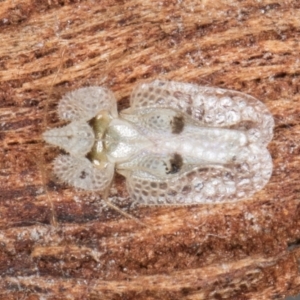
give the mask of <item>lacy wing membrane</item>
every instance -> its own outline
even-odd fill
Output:
[[[200,125],[205,126],[238,129],[247,131],[250,141],[266,145],[271,141],[273,134],[274,121],[272,116],[264,104],[252,96],[236,91],[210,87],[200,86],[194,84],[156,80],[152,82],[139,84],[132,92],[129,111],[145,111],[150,108],[172,108],[182,112],[189,116]]]
[[[165,134],[169,135],[164,144],[170,144],[170,140],[175,140],[178,145],[178,154],[175,146],[173,155],[180,155],[182,162],[181,169],[173,174],[155,174],[149,164],[146,168],[145,159],[131,161],[131,170],[124,173],[126,177],[128,191],[135,202],[143,205],[160,204],[212,203],[216,202],[233,201],[248,197],[261,188],[268,182],[272,172],[272,162],[270,154],[265,147],[272,138],[274,122],[272,116],[263,103],[251,96],[235,91],[199,86],[190,84],[157,80],[153,82],[140,84],[132,92],[130,108],[121,112],[121,116],[133,122],[145,136],[152,138],[156,142]],[[160,157],[156,152],[156,166],[167,165],[166,154],[163,147],[156,146],[162,152]],[[203,161],[200,155],[189,155],[188,148],[191,154],[199,149],[195,145],[195,138],[203,144]],[[213,136],[221,140],[220,145],[214,142]],[[211,130],[207,136],[199,133]],[[147,154],[151,159],[151,154]]]
[[[226,165],[202,163],[204,165],[183,165],[181,171],[177,173],[163,176],[159,176],[153,172],[150,168],[147,170],[143,161],[139,161],[135,166],[131,164],[131,172],[125,173],[127,188],[134,202],[141,205],[174,204],[172,205],[214,203],[236,201],[250,196],[263,187],[268,181],[272,172],[272,162],[271,157],[267,149],[259,147],[255,145],[251,145],[242,149],[235,162]],[[160,160],[156,156],[155,160]]]

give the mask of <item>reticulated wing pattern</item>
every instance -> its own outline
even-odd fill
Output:
[[[131,97],[131,107],[121,112],[118,117],[115,97],[108,89],[100,87],[89,87],[76,90],[65,95],[58,105],[58,113],[61,119],[72,122],[61,128],[57,128],[46,131],[43,136],[46,141],[63,149],[71,154],[58,156],[54,161],[54,172],[59,179],[74,187],[92,191],[102,191],[109,186],[113,178],[115,165],[117,171],[125,176],[128,190],[134,202],[142,205],[212,203],[236,201],[250,196],[266,184],[272,174],[272,161],[266,146],[273,136],[274,120],[264,104],[253,97],[239,92],[184,83],[163,81],[157,80],[153,82],[140,84],[133,91]]]
[[[58,114],[61,120],[73,121],[78,120],[82,120],[87,121],[91,119],[96,116],[99,112],[103,110],[107,111],[111,113],[113,117],[117,117],[117,107],[116,100],[113,94],[110,90],[103,87],[85,87],[74,91],[72,91],[63,96],[58,106]]]
[[[114,164],[108,163],[106,167],[102,169],[98,168],[90,162],[87,158],[83,157],[76,157],[69,155],[60,155],[53,161],[53,169],[56,176],[62,181],[72,186],[86,190],[94,191],[98,190],[101,191],[105,189],[109,185],[113,178],[114,172]]]
[[[237,158],[235,162],[224,166],[196,166],[189,170],[172,177],[161,179],[139,171],[134,171],[126,176],[127,188],[134,202],[143,205],[164,205],[168,204],[172,205],[199,204],[225,202],[237,201],[250,196],[255,192],[263,187],[268,181],[272,172],[272,161],[267,149],[263,149],[255,145],[249,145],[249,147],[245,147]]]
[[[143,111],[149,108],[173,108],[188,115],[200,125],[204,126],[236,129],[246,131],[250,142],[259,143],[266,146],[272,138],[273,134],[274,121],[272,116],[264,104],[252,96],[240,92],[216,88],[195,85],[193,84],[157,80],[150,83],[143,83],[137,86],[133,91],[131,95],[131,109],[143,114]]]

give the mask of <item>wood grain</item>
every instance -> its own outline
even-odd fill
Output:
[[[13,1],[3,0],[0,6],[0,200],[0,299],[242,299],[283,299],[288,295],[300,293],[300,219],[300,59],[300,3],[296,0],[275,1],[265,0],[174,1],[110,0],[99,1],[27,0]],[[57,182],[51,172],[51,161],[60,151],[44,144],[40,135],[47,128],[60,125],[54,109],[65,92],[84,86],[104,85],[113,90],[119,101],[120,109],[128,106],[129,94],[136,82],[158,78],[235,89],[252,95],[264,102],[273,115],[276,123],[274,138],[269,147],[274,163],[273,175],[267,186],[251,198],[234,204],[198,205],[183,207],[131,207],[122,176],[117,176],[109,199],[146,226],[124,216],[106,206],[99,195],[77,191]]]

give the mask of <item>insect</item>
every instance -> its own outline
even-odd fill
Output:
[[[253,97],[240,92],[185,83],[155,80],[149,83],[141,83],[133,90],[130,100],[130,107],[118,113],[116,99],[111,91],[103,87],[86,87],[67,93],[59,102],[58,111],[59,119],[70,122],[66,126],[47,130],[43,135],[44,141],[64,149],[68,154],[59,155],[53,162],[54,173],[62,181],[77,188],[92,191],[103,191],[111,185],[115,171],[126,177],[126,185],[133,202],[143,205],[213,203],[235,201],[248,197],[265,186],[272,174],[272,159],[266,147],[272,138],[274,122],[273,117],[263,103]]]

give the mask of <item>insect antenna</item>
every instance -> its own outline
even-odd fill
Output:
[[[112,180],[108,187],[102,192],[102,199],[105,203],[106,205],[125,217],[134,221],[140,225],[144,227],[150,228],[149,227],[149,226],[135,217],[128,213],[127,213],[114,204],[110,201],[109,200],[109,194],[113,181],[114,180]]]
[[[49,189],[47,183],[47,181],[46,168],[42,167],[46,165],[45,156],[45,151],[43,147],[42,151],[37,153],[38,159],[37,165],[39,169],[41,176],[47,199],[51,212],[50,220],[50,224],[56,227],[58,226],[57,217],[55,211],[54,203],[53,202],[51,198]],[[53,91],[53,87],[55,83],[63,65],[61,62],[55,74],[50,85],[50,88],[47,93],[45,104],[43,108],[42,128],[47,128],[47,114],[49,107],[49,100]],[[63,57],[65,52],[65,47],[64,47],[61,52],[61,61]],[[42,138],[39,139],[42,140]]]

